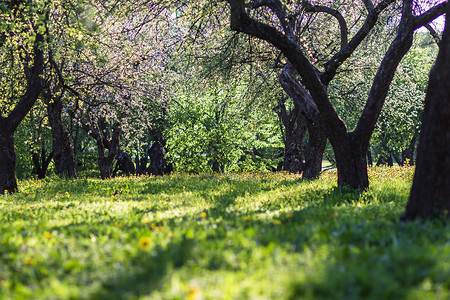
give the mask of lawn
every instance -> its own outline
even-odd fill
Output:
[[[117,178],[109,181],[94,179],[63,180],[55,179],[21,181],[20,194],[0,196],[0,299],[448,299],[450,295],[450,226],[441,221],[402,223],[398,220],[405,207],[411,183],[413,168],[392,167],[370,169],[371,189],[362,193],[336,188],[336,171],[325,171],[317,181],[304,181],[299,176],[282,173],[210,174],[191,175],[178,174],[162,177]]]

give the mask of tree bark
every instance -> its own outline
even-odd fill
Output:
[[[320,114],[311,96],[302,86],[295,77],[295,70],[290,62],[288,62],[283,69],[279,79],[284,91],[294,102],[294,107],[298,108],[292,112],[300,115],[306,124],[306,127],[309,133],[309,137],[304,156],[304,162],[302,166],[303,172],[303,178],[311,179],[317,177],[322,168],[322,161],[327,139],[325,134],[322,129],[324,125],[321,119]],[[297,137],[296,144],[302,149],[303,140],[305,135],[305,130]],[[288,131],[287,126],[288,122],[283,122],[286,129],[286,140],[288,137]]]
[[[17,192],[18,188],[17,184],[16,173],[17,157],[15,153],[14,142],[14,133],[17,127],[31,109],[38,97],[43,87],[43,83],[40,77],[43,74],[44,64],[43,52],[40,48],[44,40],[43,35],[36,34],[33,50],[32,58],[27,54],[24,70],[27,84],[25,93],[21,97],[19,101],[9,115],[5,117],[0,114],[0,194],[3,194],[6,190],[10,193]],[[26,65],[33,59],[33,64],[31,68]]]
[[[322,170],[322,166],[323,154],[325,150],[327,139],[325,134],[318,124],[307,118],[306,120],[309,136],[305,151],[305,163],[303,175],[303,178],[308,179],[314,179],[319,175]]]
[[[285,136],[284,143],[284,154],[282,166],[282,169],[291,173],[300,173],[303,171],[304,163],[303,147],[302,143],[306,133],[306,126],[304,123],[304,118],[300,111],[299,107],[294,102],[294,108],[288,112],[285,105],[284,99],[278,99],[279,105],[273,109],[278,115],[284,127]]]
[[[443,213],[447,218],[450,210],[450,156],[448,152],[450,148],[450,32],[449,17],[450,9],[447,8],[446,24],[437,59],[435,64],[430,73],[422,121],[422,125],[417,154],[416,169],[408,203],[405,212],[402,217],[402,220],[413,220],[417,218],[423,219],[433,217]]]
[[[0,129],[0,194],[4,194],[6,192],[11,193],[16,192],[18,188],[17,184],[16,175],[16,171],[17,159],[14,147],[14,141],[13,134],[7,135],[5,136]]]
[[[51,97],[49,90],[43,92],[45,102],[47,105],[47,112],[52,134],[53,158],[55,165],[57,174],[61,177],[72,178],[77,178],[76,169],[74,156],[69,133],[65,131],[63,125],[61,117],[62,111],[62,102],[60,97]]]

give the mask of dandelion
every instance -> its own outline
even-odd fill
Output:
[[[201,214],[200,212],[200,217],[202,218],[206,218],[207,215],[206,212],[202,212]]]
[[[150,237],[146,236],[140,238],[138,244],[140,248],[140,249],[144,250],[148,250],[151,246],[151,241]]]
[[[33,265],[35,263],[33,259],[31,258],[25,258],[24,260],[24,264],[27,265]]]
[[[48,239],[50,239],[52,237],[52,233],[51,233],[47,231],[45,232],[44,233],[44,237]]]
[[[199,294],[199,290],[194,288],[191,288],[188,293],[188,299],[196,299],[197,295]]]

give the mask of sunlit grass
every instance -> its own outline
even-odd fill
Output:
[[[444,299],[449,297],[450,275],[450,240],[449,227],[441,222],[402,223],[398,221],[407,201],[413,168],[376,168],[369,171],[371,188],[363,193],[336,188],[336,171],[325,171],[317,181],[303,181],[300,176],[281,173],[209,174],[175,174],[163,177],[142,177],[118,178],[108,181],[93,179],[65,180],[53,179],[21,181],[20,194],[0,196],[0,299],[7,299],[243,299]]]

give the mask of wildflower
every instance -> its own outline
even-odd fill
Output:
[[[246,216],[246,218],[245,216],[243,220],[246,221],[250,221],[251,219],[251,217],[250,216]]]
[[[201,214],[200,212],[200,217],[202,218],[206,218],[207,215],[206,212],[202,212]]]
[[[199,293],[199,290],[194,288],[191,288],[188,293],[188,299],[196,299],[196,297]]]
[[[280,225],[283,223],[279,220],[273,220],[273,224],[276,225]]]
[[[146,236],[140,238],[138,243],[140,248],[143,250],[148,250],[151,246],[151,241],[150,237]]]
[[[24,264],[27,265],[32,265],[34,264],[34,260],[31,258],[25,258],[24,260]]]
[[[44,237],[48,239],[52,237],[52,233],[51,233],[47,231],[45,232],[44,233]]]

